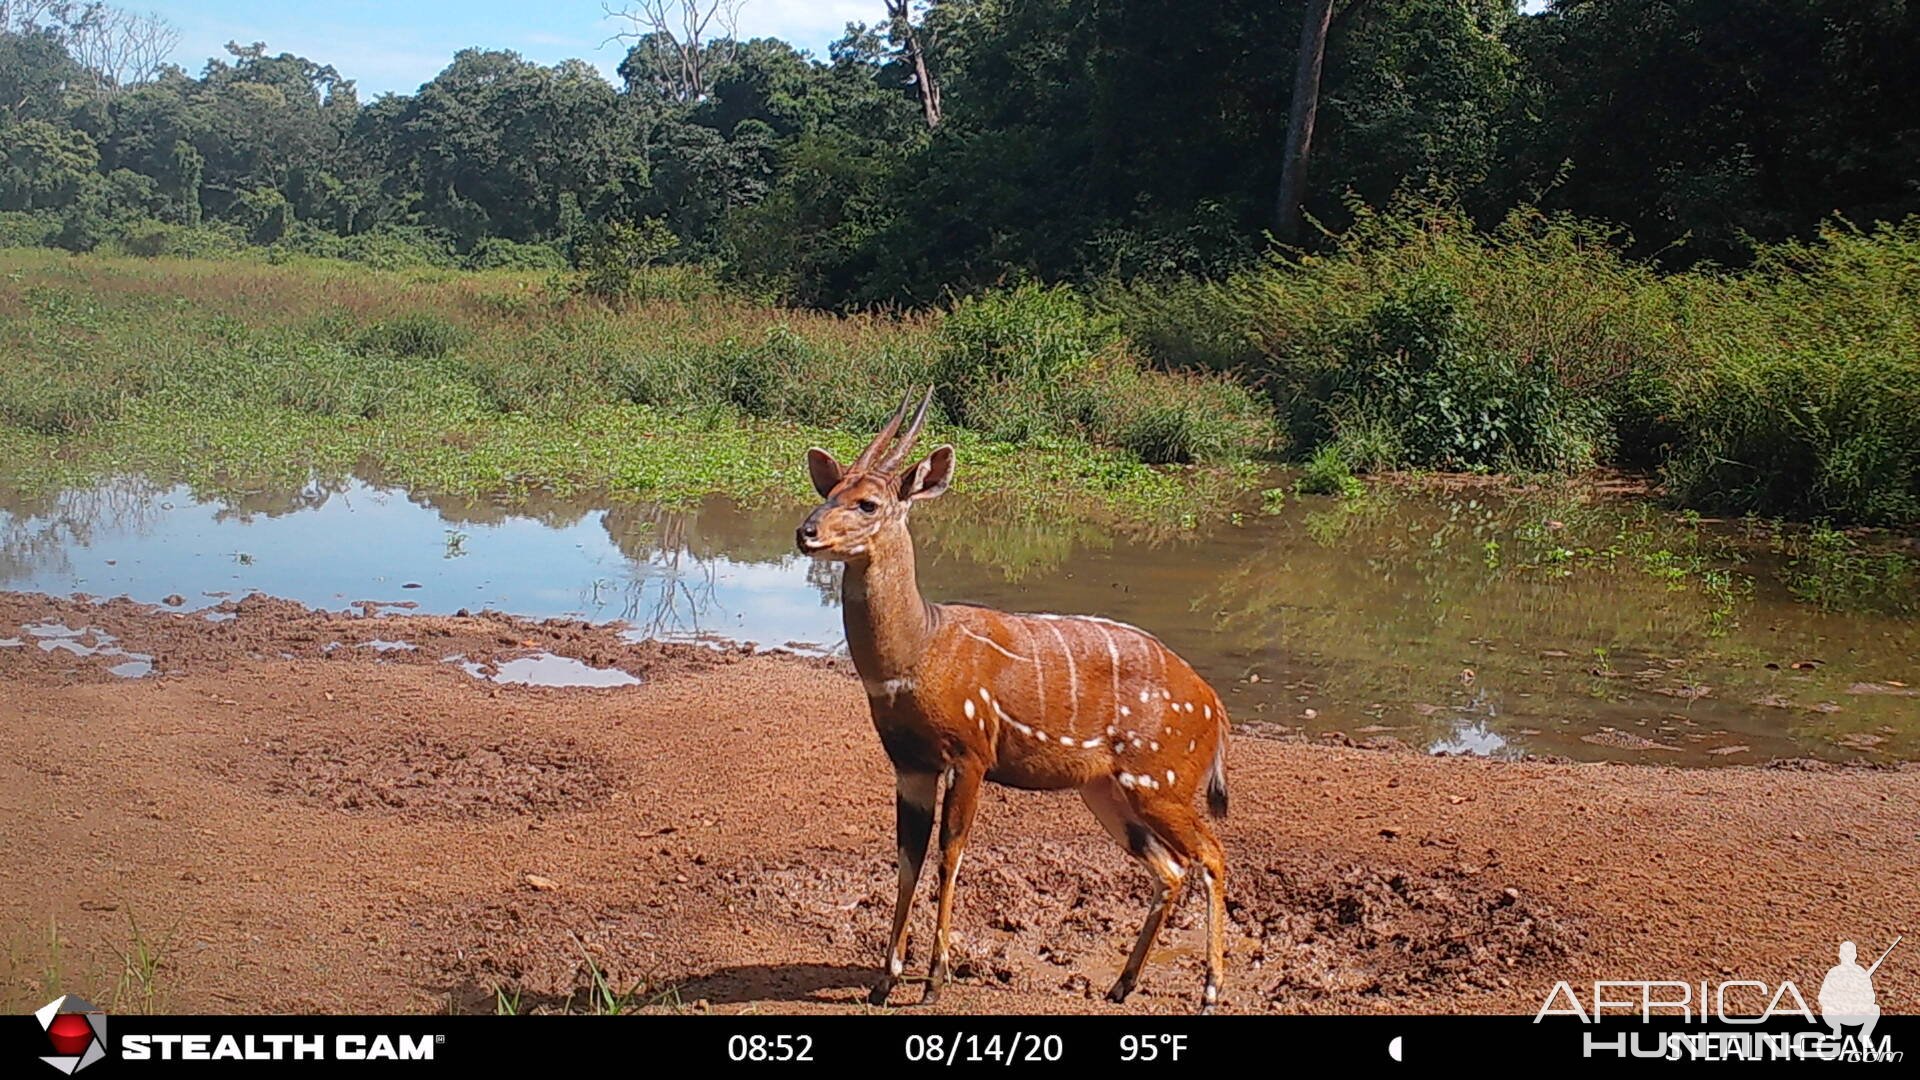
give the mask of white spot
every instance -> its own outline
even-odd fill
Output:
[[[1168,784],[1174,784],[1176,777],[1175,770],[1170,769],[1166,772],[1166,776]]]
[[[1171,695],[1170,691],[1166,689],[1161,689],[1160,694],[1163,700],[1171,701]]]
[[[1049,741],[1048,735],[1042,731],[1035,731],[1034,736],[1040,742],[1044,743]]]
[[[1137,749],[1141,748],[1144,741],[1137,737],[1133,737],[1130,741],[1132,746]]]
[[[1197,740],[1190,740],[1188,750],[1189,753],[1194,752],[1197,746]]]
[[[899,976],[902,972],[904,968],[904,963],[902,959],[898,957],[894,957],[890,959],[889,966],[890,973],[894,976]]]
[[[988,688],[982,686],[979,691],[981,699],[984,703],[990,703],[992,699]]]
[[[976,711],[975,707],[971,699],[966,699],[963,703],[963,709],[967,718],[974,718]]]
[[[1131,712],[1130,708],[1124,704],[1119,707],[1119,714],[1123,717],[1130,716]]]
[[[1149,741],[1149,749],[1154,752],[1158,752],[1160,749],[1160,744],[1156,741]]]
[[[1211,719],[1213,714],[1212,710],[1210,705],[1203,705],[1203,714],[1206,719]]]
[[[915,681],[911,676],[902,678],[876,681],[863,680],[864,687],[870,699],[885,696],[890,702],[903,692],[911,692],[915,687]]]
[[[1139,694],[1140,701],[1144,704],[1150,700],[1150,695],[1148,690],[1142,689]]]
[[[1118,776],[1118,781],[1122,786],[1130,789],[1135,786],[1135,779],[1132,774],[1123,772]]]
[[[1118,735],[1118,731],[1117,727],[1109,725],[1105,730],[1106,734],[1110,737]]]

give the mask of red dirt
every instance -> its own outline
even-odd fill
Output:
[[[893,887],[891,778],[851,673],[833,662],[626,643],[608,628],[504,619],[330,615],[263,598],[236,603],[231,622],[119,602],[98,605],[0,593],[0,639],[46,617],[101,629],[155,660],[154,676],[117,680],[102,660],[24,646],[0,649],[0,874],[0,932],[10,944],[9,994],[39,1004],[50,928],[58,927],[66,986],[111,1001],[133,921],[165,945],[157,1006],[178,1011],[491,1011],[500,988],[531,1010],[582,1003],[591,965],[661,1007],[856,1012],[879,955]],[[1743,978],[1816,984],[1841,937],[1877,944],[1920,929],[1920,768],[1667,768],[1441,758],[1241,737],[1233,743],[1228,1010],[1315,1012],[1534,1012],[1555,980]],[[1145,910],[1148,878],[1102,835],[1076,797],[990,789],[957,901],[956,983],[937,1009],[958,1013],[1096,1011]],[[495,686],[440,660],[453,653],[492,663],[533,648],[622,668],[648,681],[613,691]],[[1127,1011],[1187,1011],[1198,1002],[1201,909],[1190,896]],[[1875,979],[1885,1011],[1920,1010],[1920,953],[1897,951]],[[415,652],[350,648],[375,639],[416,643]],[[931,905],[923,896],[915,927],[930,933]]]

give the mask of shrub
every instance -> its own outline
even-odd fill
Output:
[[[74,434],[115,416],[128,396],[137,391],[112,378],[103,378],[92,372],[53,372],[42,369],[0,381],[0,421],[44,435],[59,436]]]
[[[1111,378],[1103,388],[1096,433],[1098,440],[1125,449],[1147,464],[1180,464],[1239,461],[1271,448],[1274,427],[1265,408],[1242,385],[1218,378],[1139,372],[1131,377]]]
[[[1540,360],[1529,364],[1486,343],[1486,335],[1466,316],[1460,296],[1449,284],[1429,278],[1417,278],[1379,298],[1371,310],[1344,335],[1337,364],[1313,389],[1320,433],[1341,436],[1340,418],[1363,418],[1386,432],[1368,432],[1368,443],[1397,450],[1396,464],[1448,469],[1573,469],[1593,464],[1600,427],[1597,403],[1564,387],[1554,365]]]
[[[186,226],[151,220],[140,220],[123,226],[118,241],[120,247],[128,254],[140,257],[210,258],[230,255],[245,249],[245,239],[237,229],[213,224]]]
[[[21,247],[51,247],[60,230],[60,220],[57,215],[44,211],[0,211],[0,248]]]
[[[617,220],[603,222],[582,246],[579,263],[582,273],[577,287],[581,292],[607,303],[618,304],[650,298],[639,294],[646,280],[643,272],[672,253],[680,241],[661,218],[647,218],[637,223]]]
[[[1766,248],[1754,270],[1735,278],[1695,278],[1708,361],[1677,377],[1674,410],[1685,436],[1665,471],[1675,497],[1698,507],[1894,525],[1920,521],[1920,218],[1866,233],[1831,225],[1816,242]]]
[[[377,354],[403,358],[439,358],[459,348],[467,339],[466,331],[440,315],[430,312],[413,312],[374,322],[362,330],[354,339],[354,347],[363,354]]]
[[[1365,487],[1354,475],[1339,445],[1328,443],[1319,447],[1308,459],[1297,482],[1297,490],[1304,494],[1333,495],[1351,497],[1364,493]]]
[[[1085,428],[1094,417],[1100,368],[1117,360],[1123,343],[1113,319],[1092,314],[1073,291],[1063,286],[1047,288],[1029,284],[1009,290],[994,291],[959,301],[940,324],[933,373],[943,411],[955,422],[1005,440],[1018,441]]]
[[[468,254],[464,261],[466,268],[476,270],[554,271],[564,269],[567,265],[565,257],[554,245],[543,243],[523,243],[504,238],[487,237],[481,239]]]

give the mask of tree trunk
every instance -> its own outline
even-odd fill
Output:
[[[1303,23],[1287,135],[1287,144],[1276,210],[1276,238],[1285,243],[1297,243],[1301,222],[1305,180],[1318,101],[1328,31],[1332,16],[1333,0],[1309,0]]]
[[[887,8],[901,38],[906,57],[913,69],[916,89],[923,111],[923,116],[929,129],[937,128],[942,119],[939,87],[933,77],[910,19],[910,0],[888,0]]]

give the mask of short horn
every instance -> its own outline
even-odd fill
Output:
[[[930,383],[913,420],[898,442],[877,467],[878,471],[889,473],[895,471],[909,454],[923,427],[927,416],[935,387]]]
[[[911,400],[911,389],[909,389],[887,423],[866,449],[862,451],[849,468],[849,471],[864,471],[872,468],[884,447],[893,440],[905,415]]]

